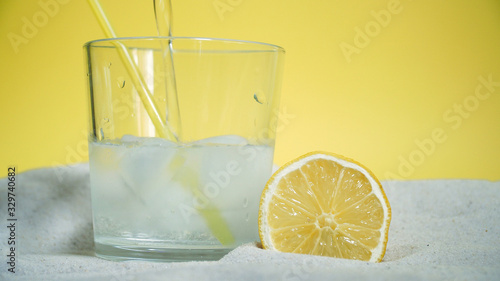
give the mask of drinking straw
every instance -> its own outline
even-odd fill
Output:
[[[116,47],[121,60],[123,63],[131,79],[148,114],[160,137],[168,139],[172,141],[176,141],[175,135],[171,132],[166,123],[166,120],[163,120],[160,115],[152,95],[148,89],[141,73],[135,64],[125,45],[119,42],[111,42]],[[97,19],[100,26],[108,38],[115,38],[117,37],[98,0],[87,0],[93,12]]]

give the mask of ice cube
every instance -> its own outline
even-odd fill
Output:
[[[125,148],[125,152],[119,164],[122,173],[128,175],[132,182],[128,181],[128,184],[144,193],[151,192],[160,187],[166,179],[168,171],[167,167],[171,158],[175,152],[175,148],[172,148],[175,144],[166,140],[158,138],[141,138],[139,144]]]

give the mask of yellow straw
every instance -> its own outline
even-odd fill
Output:
[[[113,42],[118,51],[120,57],[131,79],[148,114],[160,137],[175,141],[176,139],[175,135],[170,131],[166,123],[166,120],[163,120],[159,114],[152,95],[147,88],[141,73],[135,64],[126,47],[121,42]],[[98,0],[87,0],[102,29],[108,38],[115,38],[117,37],[108,20]]]

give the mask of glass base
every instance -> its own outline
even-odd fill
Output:
[[[158,248],[142,246],[133,246],[129,245],[125,246],[120,246],[103,244],[95,242],[95,252],[96,256],[105,259],[115,261],[138,260],[142,260],[164,262],[174,262],[197,261],[215,261],[220,259],[232,250],[232,248],[215,248],[217,249],[205,248],[179,249],[180,248]]]

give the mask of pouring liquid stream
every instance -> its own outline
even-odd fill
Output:
[[[174,134],[177,142],[182,145],[182,141],[179,139],[180,133],[181,123],[179,108],[173,57],[173,40],[169,39],[168,46],[162,46],[165,69],[166,75],[165,74],[167,93],[167,125]],[[204,220],[214,237],[223,245],[232,245],[235,241],[234,237],[229,228],[227,221],[225,220],[217,206],[211,202],[202,208],[196,208],[198,213]],[[199,171],[188,166],[186,162],[186,157],[185,152],[180,151],[176,154],[175,159],[172,163],[176,163],[176,175],[174,178],[198,200],[206,199],[199,186]],[[158,35],[162,37],[172,37],[172,8],[170,0],[153,0]],[[171,126],[171,124],[177,125],[177,135]]]
[[[174,135],[175,139],[178,143],[180,133],[181,125],[177,91],[173,57],[173,42],[170,38],[168,41],[168,46],[162,45],[165,72],[167,104],[166,119],[166,123],[170,130]],[[172,37],[172,8],[170,0],[153,0],[154,10],[158,35],[162,37]]]

